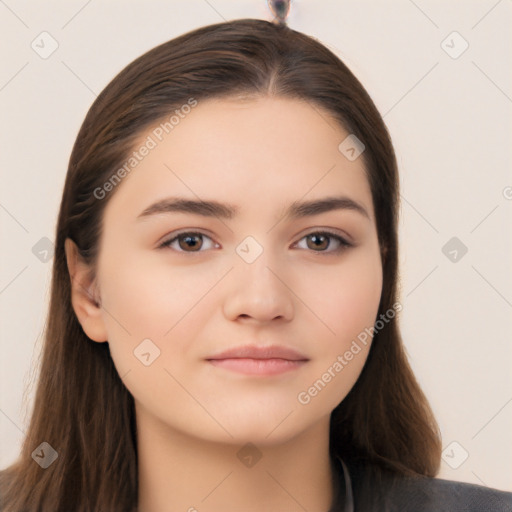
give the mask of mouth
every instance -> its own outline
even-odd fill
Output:
[[[212,365],[226,370],[248,375],[256,375],[265,376],[276,375],[295,370],[300,368],[310,360],[307,357],[292,349],[286,347],[274,346],[263,347],[253,346],[245,346],[230,349],[205,359]]]

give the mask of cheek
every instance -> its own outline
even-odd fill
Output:
[[[344,399],[356,382],[365,363],[370,349],[372,340],[370,328],[373,327],[378,311],[382,289],[382,269],[380,255],[375,244],[373,250],[355,251],[335,268],[315,275],[316,289],[323,292],[310,295],[314,310],[319,312],[322,322],[317,322],[318,334],[315,338],[319,340],[315,354],[315,362],[311,367],[307,384],[298,397],[298,402],[317,414],[323,411],[331,411]]]
[[[318,415],[330,412],[345,398],[356,382],[366,361],[371,345],[372,338],[370,329],[376,320],[382,289],[382,273],[380,256],[360,254],[345,266],[341,265],[337,271],[329,274],[329,278],[317,284],[323,284],[323,293],[316,295],[314,306],[321,314],[322,323],[318,322],[318,334],[315,339],[319,340],[315,354],[315,361],[308,372],[307,381],[297,396],[298,403],[306,408],[310,414]]]
[[[307,295],[312,310],[321,321],[317,322],[323,333],[324,353],[340,350],[349,345],[352,340],[366,328],[373,326],[378,312],[382,289],[382,270],[379,252],[374,251],[353,252],[341,265],[315,273],[315,276],[304,280],[304,289],[315,290]]]
[[[195,332],[206,319],[201,317],[203,300],[222,275],[205,268],[205,271],[193,270],[189,267],[181,267],[162,264],[156,264],[140,259],[126,257],[122,259],[113,257],[104,259],[100,275],[103,316],[113,357],[122,350],[129,356],[144,339],[151,339],[160,350],[163,357],[170,351],[185,351],[189,340],[194,338]]]
[[[175,375],[179,382],[184,381],[194,372],[194,340],[199,339],[201,326],[207,322],[203,305],[205,297],[218,279],[211,272],[207,275],[184,268],[172,268],[165,265],[148,265],[126,259],[117,265],[103,265],[104,284],[102,294],[103,315],[107,330],[110,353],[117,371],[127,388],[137,401],[150,410],[157,411],[162,408],[164,395],[169,414],[183,407],[190,399],[170,375]],[[169,416],[166,421],[173,422]]]
[[[333,319],[336,323],[336,331],[341,332],[348,330],[354,336],[365,328],[373,325],[377,314],[382,290],[382,273],[380,263],[366,265],[358,271],[354,271],[347,275],[339,285],[339,299],[337,312],[332,309]]]

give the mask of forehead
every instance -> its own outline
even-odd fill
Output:
[[[369,213],[373,216],[370,191],[362,157],[351,161],[340,151],[339,146],[350,135],[328,112],[309,102],[301,99],[261,97],[244,99],[236,98],[201,100],[192,108],[159,121],[143,133],[135,147],[136,152],[144,146],[149,148],[124,177],[107,209],[122,211],[136,217],[149,203],[173,195],[181,195],[196,199],[216,199],[249,208],[252,204],[261,214],[261,208],[279,208],[292,201],[342,193],[364,204]]]

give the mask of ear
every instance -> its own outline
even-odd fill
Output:
[[[95,283],[91,278],[91,268],[82,258],[75,243],[69,237],[65,241],[65,250],[68,270],[70,275],[71,285],[71,295],[72,305],[79,322],[87,336],[92,340],[98,342],[104,342],[108,340],[107,332],[104,324],[102,310]]]

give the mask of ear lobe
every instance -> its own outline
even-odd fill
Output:
[[[106,329],[104,324],[100,298],[96,288],[96,283],[91,277],[91,268],[82,258],[75,243],[69,237],[65,241],[65,251],[68,270],[70,275],[71,289],[71,297],[72,305],[78,320],[87,336],[94,341],[99,342],[104,342],[108,340]]]

